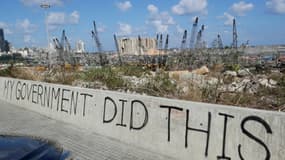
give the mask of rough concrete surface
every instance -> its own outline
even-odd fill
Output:
[[[71,152],[71,157],[69,158],[74,158],[76,160],[119,160],[171,160],[172,158],[152,152],[142,148],[131,145],[126,144],[122,142],[97,134],[89,130],[72,125],[62,122],[54,120],[40,114],[19,107],[0,100],[0,135],[7,134],[17,135],[24,136],[33,136],[48,139],[57,142],[61,146],[67,151]]]
[[[94,154],[90,151],[90,156],[101,153],[106,150],[111,154],[114,152],[115,159],[123,159],[129,153],[135,153],[131,159],[159,159],[158,154],[165,155],[181,160],[191,159],[198,160],[234,159],[257,160],[261,159],[272,160],[285,160],[285,114],[277,112],[249,109],[238,107],[192,102],[155,97],[107,91],[82,88],[38,82],[33,81],[29,81],[0,77],[0,99],[4,100],[29,110],[37,112],[53,119],[67,123],[54,127],[56,121],[50,120],[48,125],[43,125],[44,119],[37,119],[29,126],[35,126],[34,129],[41,128],[41,125],[49,130],[56,130],[62,126],[64,129],[54,132],[53,137],[61,139],[65,142],[69,142],[70,148],[76,148],[77,145],[72,145],[72,140],[76,140],[81,149],[75,151],[75,153],[79,152],[83,156],[85,152],[89,154],[89,150],[98,144],[102,144],[105,148],[95,147]],[[108,143],[100,142],[106,138],[98,138],[98,135],[103,135],[114,139],[129,145],[126,150],[118,143],[118,147],[114,147],[113,142]],[[151,151],[156,154],[149,156],[141,151],[136,153],[137,150],[129,146],[137,146]],[[76,129],[67,124],[71,124],[84,129],[83,133],[79,131],[73,134],[71,130],[65,131],[64,127],[68,126],[73,130]],[[30,118],[35,116],[22,114],[23,121],[30,122]],[[21,119],[14,121],[14,125],[18,125],[28,132],[32,130],[18,124]],[[97,137],[98,141],[91,141],[89,140]],[[46,132],[41,129],[36,132],[42,133]],[[13,116],[5,116],[9,119],[13,119]],[[85,143],[89,147],[83,147]]]

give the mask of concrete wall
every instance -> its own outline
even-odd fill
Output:
[[[285,159],[285,114],[276,112],[247,109],[227,106],[208,104],[138,95],[122,94],[124,93],[88,89],[30,81],[5,78],[0,78],[0,98],[9,102],[45,115],[49,117],[89,129],[91,131],[111,137],[127,143],[143,147],[172,157],[178,159],[211,160],[222,159],[269,160],[281,160]]]
[[[122,37],[117,39],[118,43],[118,47],[120,51],[121,54],[134,55],[145,54],[147,53],[140,53],[141,51],[146,52],[152,49],[152,50],[156,49],[156,39],[154,38],[141,38],[141,49],[139,46],[139,42],[138,37]]]

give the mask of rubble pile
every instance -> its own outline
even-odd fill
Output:
[[[280,85],[277,80],[272,79],[270,74],[254,74],[249,68],[242,69],[236,70],[238,71],[228,70],[224,71],[217,76],[213,76],[213,75],[209,69],[207,72],[195,72],[197,71],[201,71],[201,67],[194,72],[188,71],[175,71],[169,72],[170,78],[177,79],[177,89],[181,90],[181,93],[185,95],[189,95],[189,98],[182,96],[180,97],[192,100],[194,96],[195,98],[193,99],[204,102],[217,103],[233,105],[240,105],[248,107],[260,108],[264,109],[285,110],[283,106],[285,106],[285,97],[282,98],[282,95],[276,98],[274,94],[280,89]],[[280,73],[275,73],[277,71],[272,71],[278,76],[281,76]]]
[[[201,65],[202,67],[192,70],[192,69],[176,71],[164,71],[163,69],[155,71],[151,71],[140,68],[125,66],[121,68],[112,67],[88,68],[83,71],[71,72],[67,72],[59,68],[51,70],[43,70],[40,68],[13,68],[11,77],[32,80],[71,85],[84,88],[89,88],[105,90],[114,90],[127,93],[148,95],[181,99],[204,102],[248,107],[284,111],[285,111],[285,75],[279,70],[275,68],[265,72],[252,68],[243,68],[236,65],[230,69],[225,69],[221,66],[216,69]],[[3,73],[7,74],[12,72],[6,68]]]

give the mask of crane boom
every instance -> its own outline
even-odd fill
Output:
[[[233,38],[232,47],[236,49],[237,49],[238,42],[237,41],[238,35],[237,34],[236,21],[237,20],[233,19]]]
[[[159,49],[162,49],[163,41],[163,36],[164,35],[160,34],[159,47]]]
[[[203,24],[197,35],[197,38],[195,48],[199,48],[197,49],[203,48],[202,36],[204,31],[204,26]]]
[[[71,46],[69,42],[67,37],[65,35],[65,44],[66,42],[65,50],[68,52],[72,51],[71,50]]]
[[[140,34],[138,37],[138,45],[139,51],[139,55],[142,55],[143,54],[142,45],[142,40]]]
[[[169,43],[169,35],[167,34],[165,42],[165,48],[164,46],[165,53],[167,51]]]
[[[184,30],[184,33],[182,39],[181,46],[181,50],[185,50],[186,49],[187,35],[187,30]]]
[[[117,39],[117,37],[114,33],[114,38],[115,44],[117,51],[119,62],[120,65],[122,65],[121,55],[120,52],[119,45]]]
[[[198,17],[196,17],[195,21],[194,21],[191,33],[190,40],[190,49],[193,49],[194,47],[196,35],[197,33],[196,34],[197,30],[198,22]]]
[[[156,49],[159,49],[159,34],[157,34],[156,37]]]
[[[60,44],[63,50],[64,50],[65,46],[65,39],[66,35],[65,34],[65,30],[63,30],[62,33],[61,40]]]
[[[102,45],[99,39],[98,33],[95,21],[93,21],[94,30],[92,32],[92,37],[94,38],[95,42],[98,52],[100,52],[101,54],[102,50]]]
[[[95,43],[96,46],[99,53],[99,57],[100,65],[103,66],[104,66],[107,60],[106,60],[104,55],[103,57],[102,51],[103,51],[101,42],[100,42],[98,34],[96,24],[94,20],[93,22],[94,29],[95,30],[91,31],[93,39],[94,39]]]
[[[217,39],[218,43],[217,41],[218,45],[218,48],[221,49],[223,48],[223,44],[221,36],[218,34]]]

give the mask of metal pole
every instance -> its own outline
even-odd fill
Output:
[[[39,6],[45,10],[45,19],[47,19],[47,9],[49,9],[51,7],[50,4],[46,3],[43,3]],[[48,43],[47,47],[48,49],[50,44],[49,40],[49,36],[48,23],[49,22],[45,21],[46,29],[47,39],[47,43]]]

